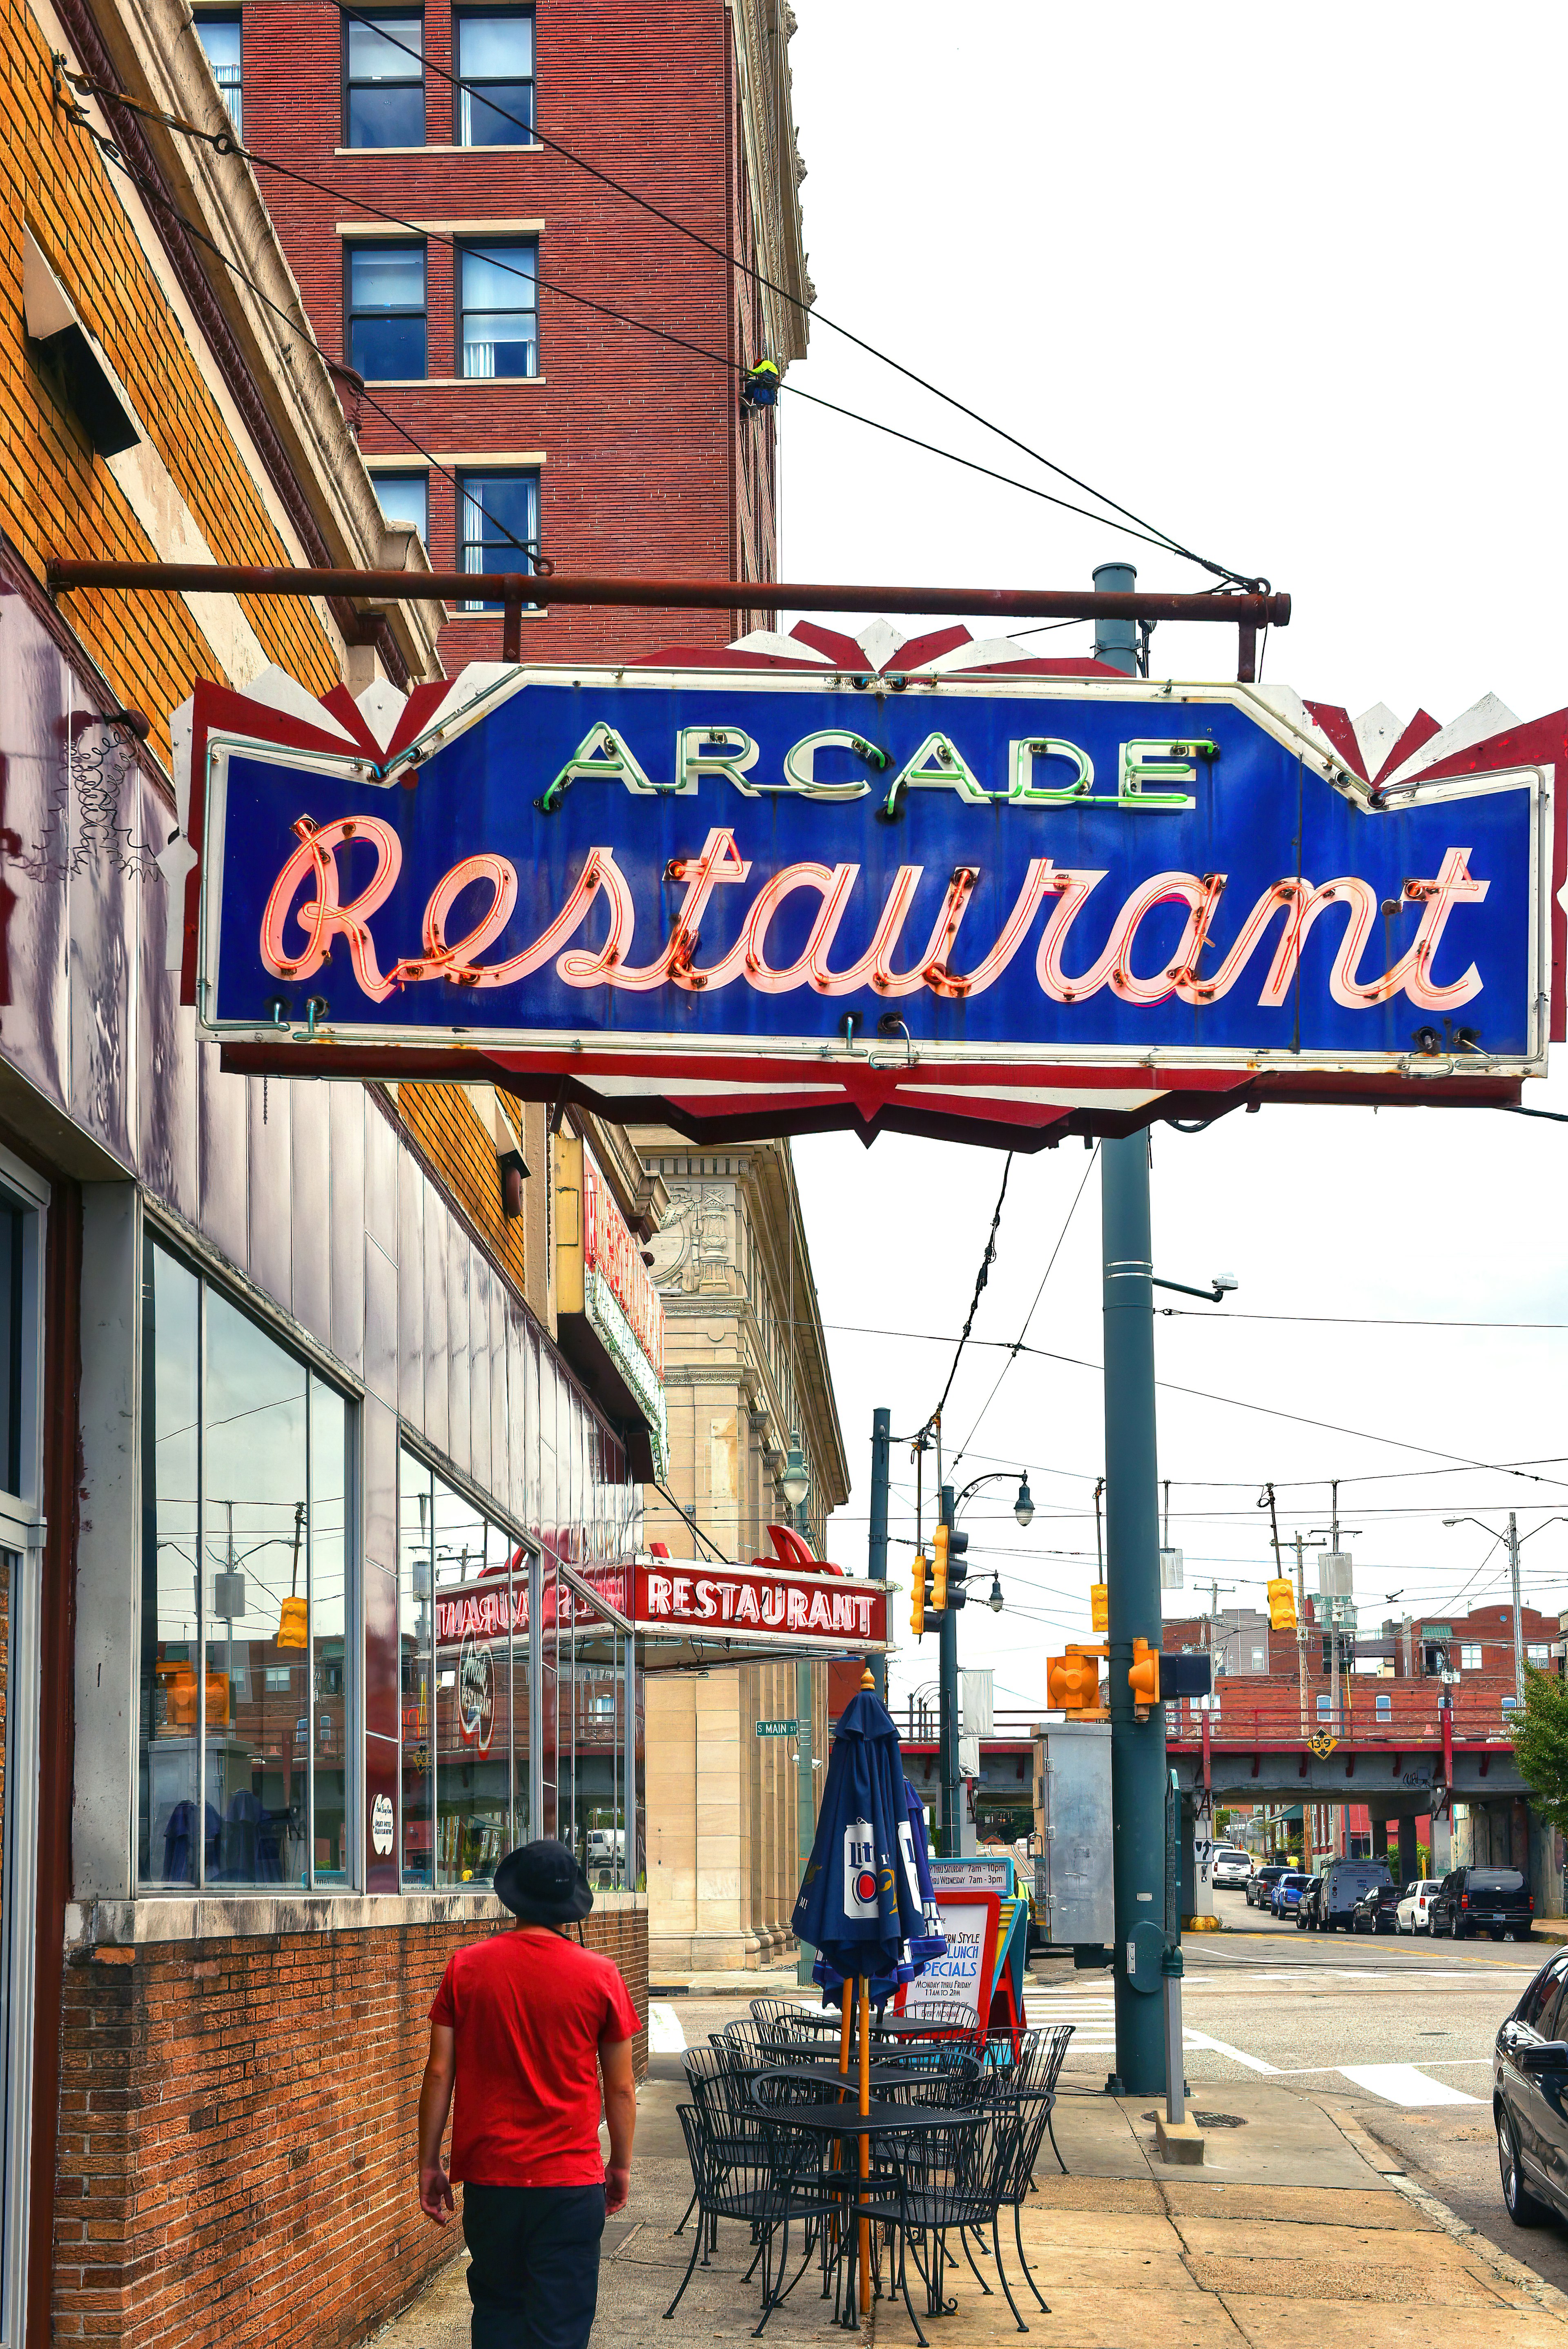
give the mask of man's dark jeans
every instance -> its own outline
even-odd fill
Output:
[[[596,2313],[600,2243],[606,2215],[604,2186],[520,2189],[467,2184],[463,2190],[463,2230],[472,2258],[467,2281],[472,2304],[472,2349],[587,2349]]]

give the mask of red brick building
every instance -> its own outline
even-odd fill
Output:
[[[329,0],[244,0],[244,8],[197,6],[196,26],[249,149],[317,184],[255,168],[319,342],[368,380],[364,400],[346,394],[389,521],[420,529],[435,569],[528,569],[516,540],[533,544],[562,573],[763,578],[775,574],[776,408],[742,402],[744,371],[804,355],[809,288],[802,243],[786,46],[794,24],[784,0],[678,0],[654,12],[618,1],[370,0],[352,11]],[[523,657],[647,652],[670,641],[721,646],[764,616],[563,610],[525,616]],[[500,652],[499,617],[461,610],[451,616],[441,647],[447,672]]]

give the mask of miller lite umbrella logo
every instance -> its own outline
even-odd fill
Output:
[[[478,1744],[481,1752],[489,1752],[494,1719],[494,1677],[491,1646],[465,1635],[460,1652],[457,1686],[459,1723],[463,1741]]]
[[[844,1839],[845,1859],[844,1909],[849,1917],[874,1919],[878,1913],[878,1878],[871,1823],[858,1818],[846,1826]]]

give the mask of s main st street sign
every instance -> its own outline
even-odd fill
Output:
[[[1075,1132],[1120,1133],[1159,1117],[1208,1118],[1249,1100],[1512,1102],[1563,1030],[1563,816],[1554,788],[1568,713],[1522,726],[1493,702],[1443,730],[1423,716],[1404,729],[1303,701],[1284,688],[1064,674],[1008,644],[951,649],[927,665],[856,668],[811,650],[615,667],[481,666],[404,698],[384,685],[317,702],[273,671],[245,696],[203,683],[189,706],[184,990],[228,1066],[275,1073],[490,1080],[529,1098],[584,1102],[615,1117],[664,1117],[699,1142],[841,1127],[953,1134],[1029,1149]]]

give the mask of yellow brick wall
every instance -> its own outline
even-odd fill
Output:
[[[482,1238],[492,1259],[512,1280],[519,1295],[525,1295],[524,1237],[525,1216],[508,1222],[503,1213],[497,1163],[491,1137],[462,1088],[456,1084],[404,1084],[398,1088],[398,1107],[410,1133],[436,1169]],[[545,1169],[535,1165],[530,1174],[543,1180]],[[505,1106],[514,1126],[519,1123],[509,1103]]]
[[[265,562],[296,559],[268,519],[254,481],[159,284],[159,265],[141,250],[120,202],[121,180],[55,105],[48,44],[22,0],[0,0],[0,526],[41,580],[48,556],[146,559],[155,554],[124,495],[67,415],[57,408],[26,355],[23,310],[23,225],[28,227],[86,324],[98,337],[217,559]],[[167,717],[215,660],[180,597],[93,590],[61,598],[68,620],[126,700],[145,709],[153,723],[151,748],[168,764]],[[268,654],[315,693],[329,689],[340,674],[330,637],[306,602],[244,600],[247,616]]]

